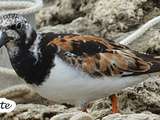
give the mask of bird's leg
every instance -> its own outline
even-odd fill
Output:
[[[118,100],[116,95],[114,94],[112,95],[111,96],[112,108],[112,113],[118,113],[119,112],[118,105]]]
[[[82,110],[80,111],[88,113],[87,108],[88,107],[85,107],[80,109]]]
[[[89,113],[88,112],[87,110],[88,106],[88,102],[81,101],[80,104],[80,108],[81,106],[80,110],[83,112]]]

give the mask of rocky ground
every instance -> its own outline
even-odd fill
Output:
[[[44,32],[53,31],[57,33],[67,33],[90,34],[97,35],[105,38],[111,40],[119,41],[132,33],[147,21],[156,16],[160,14],[160,0],[78,0],[44,0],[45,4],[44,8],[37,13],[36,17],[38,30]],[[78,108],[65,105],[61,105],[55,104],[42,98],[28,88],[22,87],[16,87],[16,94],[7,91],[13,91],[12,89],[0,91],[0,96],[5,96],[4,93],[9,95],[6,97],[13,99],[19,103],[15,111],[8,114],[0,114],[0,119],[5,120],[50,120],[108,120],[160,120],[160,79],[159,75],[155,76],[152,76],[144,82],[130,88],[126,88],[126,89],[117,93],[119,100],[120,114],[111,114],[111,106],[110,97],[103,98],[92,103],[88,110],[88,113],[84,113],[80,112]],[[160,24],[152,28],[141,37],[131,44],[130,43],[130,48],[143,52],[148,52],[154,54],[160,54],[159,46],[160,44]]]

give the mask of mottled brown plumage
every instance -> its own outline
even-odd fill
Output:
[[[118,44],[115,43],[96,36],[86,35],[67,35],[62,37],[58,37],[49,42],[48,45],[56,45],[60,50],[58,54],[61,58],[69,64],[77,68],[82,70],[92,76],[102,76],[106,75],[108,76],[112,76],[120,74],[123,75],[124,71],[126,74],[126,72],[130,74],[147,72],[151,67],[150,61],[146,61],[142,58],[137,56],[135,51],[132,50],[125,46]]]

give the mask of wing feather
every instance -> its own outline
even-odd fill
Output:
[[[61,37],[57,37],[52,40],[47,44],[50,45],[55,45],[61,50],[56,54],[67,63],[87,73],[92,76],[102,76],[106,75],[108,76],[121,75],[125,72],[132,73],[143,73],[147,71],[151,68],[151,64],[147,61],[143,60],[142,58],[137,56],[136,53],[127,47],[110,41],[105,40],[102,38],[96,36],[86,35],[64,35]]]

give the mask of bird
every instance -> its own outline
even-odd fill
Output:
[[[112,101],[112,112],[115,113],[119,111],[117,104],[117,99],[115,93],[123,89],[137,84],[145,80],[152,75],[160,71],[160,60],[157,56],[141,53],[131,49],[128,46],[120,44],[110,40],[105,39],[101,37],[92,35],[83,35],[67,33],[65,34],[59,34],[54,32],[50,32],[46,33],[36,31],[27,20],[26,18],[18,14],[7,14],[0,16],[0,47],[5,46],[7,50],[11,64],[18,76],[25,80],[26,83],[30,85],[42,96],[50,100],[54,100],[58,103],[65,103],[78,106],[80,107],[82,111],[87,111],[87,106],[89,102],[107,96],[111,95]]]

